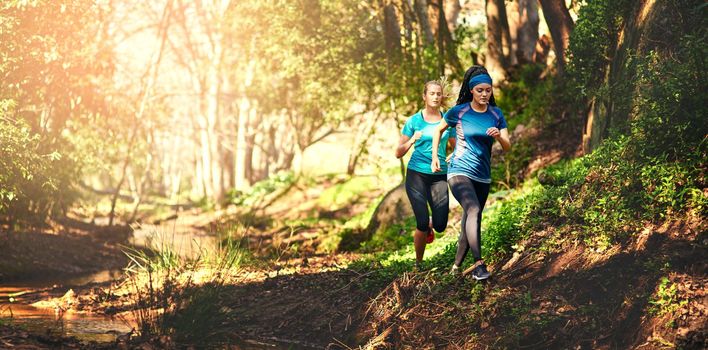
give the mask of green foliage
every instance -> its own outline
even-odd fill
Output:
[[[574,232],[582,232],[581,238],[601,251],[635,231],[634,227],[640,227],[642,222],[664,218],[670,214],[693,212],[700,215],[700,211],[705,209],[705,200],[699,196],[701,179],[699,155],[706,152],[686,154],[687,162],[664,162],[661,157],[643,161],[629,151],[636,140],[626,136],[608,139],[589,156],[550,167],[539,174],[544,184],[544,191],[530,215],[534,220],[529,221],[529,228],[539,229],[546,225],[569,225]]]
[[[12,122],[2,119],[0,123],[0,153],[13,156],[0,158],[0,215],[7,215],[13,220],[18,219],[29,220],[36,219],[43,220],[47,215],[65,210],[76,196],[70,185],[75,174],[72,170],[75,163],[70,159],[65,159],[58,151],[44,152],[39,135],[32,134],[27,125],[22,122]],[[4,118],[1,113],[0,118]]]
[[[411,216],[406,218],[401,222],[381,228],[375,232],[370,240],[362,242],[360,250],[364,252],[385,251],[392,251],[400,249],[408,245],[412,245],[413,241],[413,233],[415,232],[416,226],[415,218]]]
[[[172,311],[164,315],[162,327],[168,333],[173,335],[176,342],[183,344],[197,344],[209,348],[219,341],[223,341],[223,336],[229,331],[221,326],[230,319],[221,302],[224,298],[225,288],[219,283],[209,283],[202,285],[189,287],[179,291],[178,296],[174,300],[175,304]]]
[[[472,55],[480,56],[478,55],[486,49],[486,26],[483,22],[476,25],[472,25],[468,23],[466,18],[463,18],[463,22],[458,25],[455,29],[454,37],[457,50],[457,55],[460,59],[461,63],[463,67],[468,67],[475,63],[472,59]]]
[[[232,65],[245,72],[237,72],[241,76],[251,76],[251,97],[258,100],[261,111],[266,113],[286,108],[288,113],[299,118],[297,139],[304,141],[313,136],[323,124],[323,120],[335,124],[347,118],[352,100],[366,96],[356,94],[359,88],[366,85],[361,80],[366,78],[364,72],[376,68],[366,63],[371,60],[371,52],[377,48],[378,42],[377,29],[363,3],[351,0],[341,1],[291,1],[269,2],[240,2],[230,7],[227,20],[228,32],[242,38],[233,41],[245,55],[234,55]],[[259,57],[255,62],[250,57]]]
[[[369,277],[362,282],[364,288],[371,289],[379,288],[387,284],[404,273],[411,271],[415,258],[415,251],[412,242],[411,230],[406,233],[409,238],[411,243],[404,245],[400,249],[383,251],[369,255],[362,259],[356,261],[350,265],[351,269],[362,271],[367,271],[370,273]],[[443,275],[447,273],[454,259],[456,248],[457,235],[447,233],[441,236],[437,234],[434,243],[426,245],[425,259],[423,262],[424,269],[439,276],[442,280]],[[446,283],[450,283],[453,281],[448,279]],[[415,227],[414,222],[411,222],[412,227]]]
[[[102,102],[97,98],[98,80],[111,72],[111,62],[100,48],[97,23],[104,8],[92,1],[76,0],[55,1],[6,1],[0,4],[0,72],[3,83],[0,89],[0,146],[3,154],[0,171],[0,213],[14,219],[41,221],[47,216],[64,211],[78,196],[73,186],[80,177],[85,153],[78,153],[71,142],[71,135],[76,126],[85,127],[90,124],[90,116],[102,109]]]
[[[684,299],[680,299],[677,294],[678,294],[677,283],[671,283],[667,277],[663,277],[658,287],[656,292],[649,300],[650,305],[649,310],[652,313],[660,317],[669,314],[673,313],[688,303],[688,301]]]
[[[343,182],[331,186],[321,193],[318,199],[318,205],[322,208],[329,210],[335,210],[352,204],[358,200],[363,194],[375,188],[376,182],[374,178],[370,177],[353,177]]]
[[[568,51],[569,63],[567,70],[570,80],[568,92],[571,101],[580,101],[597,94],[601,86],[608,64],[612,58],[610,52],[612,43],[616,42],[617,36],[620,32],[623,19],[627,17],[629,6],[633,2],[626,0],[596,0],[589,1],[580,8],[578,18],[570,38]]]
[[[706,199],[701,193],[705,185],[706,136],[708,128],[701,118],[706,114],[705,72],[703,62],[706,52],[704,19],[687,9],[690,2],[673,1],[669,4],[685,12],[682,16],[672,16],[685,30],[679,39],[667,46],[650,51],[644,56],[634,55],[624,68],[636,79],[620,83],[621,87],[612,87],[613,91],[624,91],[632,94],[613,98],[616,111],[631,111],[632,115],[620,117],[627,120],[626,127],[611,129],[611,136],[595,151],[582,159],[548,169],[539,175],[547,192],[538,199],[542,202],[532,214],[550,223],[572,225],[572,232],[583,232],[584,239],[601,250],[629,235],[644,221],[652,221],[685,213],[705,217]],[[596,97],[605,94],[599,85],[608,62],[609,40],[614,37],[630,4],[626,2],[593,1],[582,7],[576,28],[571,39],[571,57],[568,76],[572,84],[577,84],[571,91],[579,98]]]
[[[232,190],[227,195],[227,202],[240,206],[251,207],[256,206],[262,202],[267,195],[286,189],[294,184],[298,179],[292,171],[282,171],[272,175],[268,178],[258,182],[245,191]]]
[[[483,216],[482,240],[483,246],[483,256],[487,261],[492,262],[499,260],[504,255],[513,251],[513,246],[521,239],[525,237],[529,231],[524,228],[524,223],[529,220],[529,214],[533,207],[537,203],[542,191],[542,187],[535,181],[530,181],[522,188],[509,197],[497,203],[489,208],[485,208]]]
[[[130,295],[135,306],[132,312],[137,323],[139,336],[145,339],[155,336],[166,335],[174,335],[178,341],[188,341],[201,344],[216,341],[215,337],[203,337],[207,332],[212,335],[219,333],[218,328],[225,319],[226,315],[222,310],[219,301],[228,278],[236,273],[242,265],[250,261],[251,253],[241,247],[240,241],[233,239],[232,232],[226,231],[227,237],[214,249],[202,249],[196,258],[186,258],[180,255],[173,249],[169,236],[156,233],[153,245],[145,249],[125,248],[125,252],[131,263],[125,270],[135,292]]]
[[[533,146],[527,137],[514,142],[511,151],[496,155],[492,158],[491,177],[495,181],[492,185],[491,190],[493,192],[515,188],[521,184],[525,180],[524,172],[530,160],[533,153]]]
[[[631,132],[637,141],[634,150],[642,160],[660,157],[667,161],[673,161],[685,158],[689,154],[704,146],[705,137],[708,133],[708,127],[701,116],[707,115],[708,109],[705,103],[706,94],[705,83],[708,79],[704,67],[704,58],[708,53],[708,45],[705,40],[706,34],[705,30],[695,34],[687,34],[681,38],[675,51],[668,55],[653,50],[639,63],[637,88],[639,92],[636,103],[638,116],[631,125]]]
[[[556,121],[562,113],[556,97],[560,94],[561,86],[557,81],[551,78],[539,79],[543,70],[543,65],[533,64],[527,64],[512,72],[509,81],[501,86],[497,101],[504,112],[508,125],[508,129],[511,134],[519,124],[527,128],[536,128],[544,132],[548,125]],[[492,192],[504,189],[510,189],[519,186],[526,178],[524,172],[530,162],[534,149],[534,140],[528,136],[512,140],[513,145],[511,150],[494,156],[492,160],[492,177],[495,181],[492,186]],[[556,137],[542,135],[540,137]]]
[[[130,263],[125,269],[128,273],[136,274],[169,271],[181,269],[185,267],[181,258],[175,250],[166,242],[162,242],[161,246],[152,248],[145,250],[129,247],[125,247],[124,252],[129,259]]]
[[[554,80],[549,78],[541,79],[540,77],[544,67],[539,64],[529,64],[521,66],[518,70],[512,72],[507,82],[501,86],[499,94],[495,94],[499,107],[506,113],[505,117],[507,121],[509,130],[513,130],[518,124],[523,124],[527,127],[532,126],[542,126],[549,118],[553,113],[549,109],[551,106],[551,97],[557,93]]]

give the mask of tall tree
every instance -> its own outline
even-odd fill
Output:
[[[111,208],[109,214],[109,226],[113,225],[115,216],[115,210],[120,191],[128,175],[129,166],[133,160],[133,149],[140,133],[140,127],[144,115],[148,107],[148,101],[152,95],[160,64],[162,60],[167,38],[167,33],[169,28],[173,1],[169,0],[165,3],[158,29],[158,36],[160,39],[160,44],[153,52],[146,71],[141,82],[139,98],[139,104],[130,124],[129,139],[126,152],[123,159],[118,182],[114,190],[111,201]],[[135,214],[142,199],[137,199],[133,214]]]
[[[425,45],[432,45],[434,42],[433,31],[429,22],[428,1],[426,0],[413,0],[413,3],[418,22],[420,26],[423,36]]]
[[[487,21],[487,49],[484,62],[485,66],[496,81],[504,80],[507,71],[510,66],[511,36],[509,30],[509,25],[504,0],[486,0],[485,6],[485,10]]]
[[[534,50],[539,37],[538,31],[540,22],[537,1],[535,0],[514,0],[508,4],[507,12],[509,19],[510,34],[512,41],[512,64],[524,63],[528,63],[533,61]]]
[[[557,73],[562,76],[564,74],[566,57],[565,51],[568,47],[570,39],[570,35],[574,27],[574,23],[564,0],[539,0],[541,4],[544,16],[550,31],[556,57],[556,61]]]

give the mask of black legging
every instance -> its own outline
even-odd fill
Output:
[[[469,179],[468,177],[460,175],[452,176],[448,181],[452,194],[462,206],[463,210],[461,229],[461,233],[458,240],[458,246],[455,261],[455,265],[459,267],[465,258],[469,249],[471,248],[475,261],[481,260],[481,228],[482,212],[488,196],[490,188],[490,184],[483,183]]]
[[[446,174],[427,174],[408,169],[405,184],[406,191],[416,219],[416,228],[420,231],[425,232],[429,232],[429,215],[428,204],[432,213],[432,218],[433,228],[438,232],[444,231],[447,226],[449,207],[449,201]]]

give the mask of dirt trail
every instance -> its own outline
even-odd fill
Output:
[[[284,274],[271,274],[262,278],[256,278],[226,287],[224,298],[221,302],[228,311],[224,328],[229,330],[229,336],[256,344],[287,345],[297,348],[341,348],[343,343],[352,345],[362,317],[362,306],[370,297],[370,293],[365,292],[359,284],[364,276],[350,270],[339,269],[336,265],[345,264],[356,256],[337,255],[328,257],[312,257],[307,260],[307,264],[298,266],[290,265],[283,268]],[[294,269],[299,271],[294,273],[287,273]]]

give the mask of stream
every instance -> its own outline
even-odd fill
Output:
[[[0,285],[0,321],[17,325],[31,333],[44,334],[52,334],[73,337],[83,341],[112,342],[118,337],[129,333],[135,326],[133,321],[108,316],[68,311],[63,313],[60,309],[33,306],[26,296],[32,295],[34,301],[38,297],[44,299],[64,293],[71,289],[78,290],[92,283],[108,283],[122,279],[123,270],[103,270],[98,272],[69,275],[45,275],[26,280],[16,281]],[[185,227],[181,228],[170,224],[162,226],[146,225],[136,228],[128,242],[131,246],[139,249],[148,248],[157,250],[170,249],[182,257],[195,258],[203,249],[215,248],[217,241],[216,237]]]
[[[63,312],[59,309],[33,306],[25,299],[27,295],[37,295],[41,297],[49,297],[51,291],[64,290],[80,287],[89,283],[101,283],[115,280],[122,275],[122,271],[114,271],[106,270],[100,272],[81,275],[65,276],[48,276],[42,279],[37,279],[0,286],[0,322],[6,322],[17,325],[31,333],[44,334],[49,333],[69,337],[74,337],[83,341],[111,342],[121,335],[129,333],[133,327],[128,320],[122,320],[114,317],[71,311]]]

